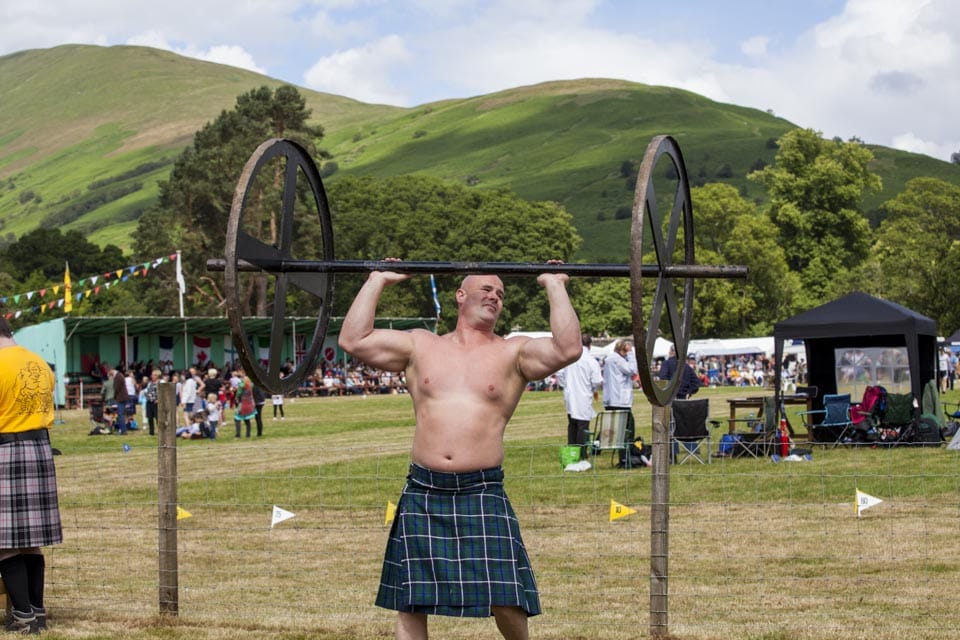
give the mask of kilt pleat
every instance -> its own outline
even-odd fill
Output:
[[[49,440],[16,441],[0,445],[0,549],[13,549],[46,546],[62,542],[62,529],[58,500],[55,468]]]
[[[490,617],[492,606],[519,606],[532,616],[541,612],[537,587],[515,514],[503,489],[503,470],[499,467],[470,473],[443,473],[413,465],[399,501],[389,536],[376,605],[401,611],[464,617]]]

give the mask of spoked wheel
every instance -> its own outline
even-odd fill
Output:
[[[644,323],[644,279],[641,275],[645,247],[644,242],[647,233],[659,266],[694,265],[694,242],[692,207],[686,170],[678,143],[670,136],[657,136],[648,145],[638,174],[632,216],[631,239],[631,296],[633,327],[639,376],[644,393],[651,403],[658,406],[665,406],[675,398],[684,369],[683,363],[692,331],[694,283],[694,277],[673,278],[664,269],[656,276],[648,320]],[[678,358],[678,367],[669,380],[657,380],[653,370],[655,344],[661,330],[671,336]],[[660,203],[654,186],[655,178],[659,181],[665,175],[675,181],[669,218],[660,216]],[[682,230],[683,252],[679,262],[675,261],[678,238]],[[659,160],[666,155],[665,163],[659,163],[661,176],[655,175]],[[678,298],[677,284],[675,280],[679,281],[682,304]]]
[[[310,259],[333,260],[334,254],[332,224],[325,192],[317,169],[308,152],[297,143],[284,139],[271,139],[260,145],[247,161],[236,188],[227,226],[224,269],[226,308],[234,344],[244,370],[256,384],[271,391],[286,393],[295,390],[312,370],[326,334],[333,294],[334,281],[331,273],[296,273],[277,270],[276,265],[290,259]],[[286,320],[288,305],[293,299],[312,308],[310,314],[317,317],[310,342],[290,373],[284,376],[283,352],[286,336],[293,333]],[[244,310],[250,315],[250,300],[257,295],[264,296],[269,291],[269,278],[273,278],[272,319],[269,336],[247,334]],[[298,207],[315,208],[319,216],[296,215]],[[266,338],[269,346],[254,345],[250,340]],[[278,200],[264,194],[277,190],[283,195]],[[279,216],[271,202],[280,202]],[[261,269],[251,271],[249,264]]]

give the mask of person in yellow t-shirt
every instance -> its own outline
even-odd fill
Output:
[[[62,530],[53,457],[48,431],[54,420],[54,374],[42,357],[15,343],[8,321],[0,316],[0,485],[4,489],[0,498],[0,521],[6,523],[0,529],[0,571],[12,608],[6,630],[23,633],[36,633],[47,626],[44,600],[45,560],[40,548],[62,542]]]

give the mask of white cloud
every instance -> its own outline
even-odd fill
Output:
[[[496,23],[454,30],[438,35],[425,48],[422,63],[448,84],[470,94],[483,93],[549,80],[594,77],[622,78],[650,84],[669,84],[691,89],[703,82],[699,75],[707,48],[705,44],[690,41],[682,43],[658,42],[628,34],[618,34],[585,26],[548,24],[532,21],[502,21],[498,18]]]
[[[173,48],[160,32],[155,30],[151,30],[130,37],[126,42],[128,45],[149,47],[173,51]]]
[[[126,43],[132,45],[145,46],[172,51],[180,55],[210,62],[228,65],[252,71],[257,73],[266,74],[265,70],[256,64],[252,56],[240,46],[232,45],[217,45],[204,49],[194,46],[178,47],[171,45],[161,33],[151,30],[132,37]]]
[[[392,35],[360,47],[340,51],[321,58],[304,73],[304,81],[307,87],[320,91],[349,96],[355,99],[372,103],[405,104],[409,97],[399,90],[391,80],[391,72],[398,67],[410,63],[411,56],[402,38]]]
[[[754,36],[742,42],[740,47],[742,52],[746,55],[752,57],[762,57],[766,55],[769,42],[769,38],[764,36]]]
[[[266,75],[266,70],[257,65],[252,56],[240,46],[234,45],[218,45],[210,48],[204,51],[199,51],[194,55],[190,56],[203,60],[237,67]]]
[[[957,44],[960,39],[960,11],[952,0],[926,0],[910,3],[887,0],[850,0],[843,12],[803,34],[788,49],[763,59],[763,66],[746,67],[718,65],[718,84],[729,101],[759,108],[769,108],[798,125],[820,130],[828,137],[839,136],[845,140],[855,135],[867,142],[886,145],[947,159],[955,136],[955,106],[960,98],[960,57]]]
[[[906,151],[928,155],[939,159],[948,160],[953,152],[960,151],[960,140],[955,140],[951,142],[934,142],[923,140],[912,133],[908,132],[894,136],[886,145]]]

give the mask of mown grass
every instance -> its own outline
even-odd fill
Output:
[[[387,528],[383,522],[387,501],[396,502],[408,464],[412,411],[407,396],[287,400],[285,421],[266,419],[264,438],[235,439],[229,423],[216,441],[178,441],[178,502],[192,517],[178,521],[179,616],[158,616],[157,441],[146,434],[91,437],[85,412],[68,411],[54,431],[66,542],[48,550],[48,600],[52,638],[208,639],[287,638],[379,638],[391,636],[393,615],[373,606]],[[716,459],[712,465],[675,465],[670,472],[669,583],[670,632],[677,638],[936,638],[950,636],[960,623],[948,594],[960,577],[960,557],[953,542],[960,519],[960,457],[947,449],[816,448],[811,462],[774,464],[766,459]],[[646,636],[648,628],[651,474],[648,469],[618,470],[603,456],[588,473],[562,472],[557,454],[566,432],[563,402],[559,393],[526,393],[506,433],[506,480],[539,581],[545,614],[531,621],[534,638],[627,638]],[[430,619],[435,638],[494,637],[492,620]],[[744,391],[707,389],[713,417],[725,419],[728,399]],[[858,519],[853,511],[856,488],[885,500]],[[640,432],[649,440],[651,409],[639,394],[634,408]],[[610,523],[610,500],[638,509],[636,514]],[[270,528],[273,504],[295,513],[297,517]]]

